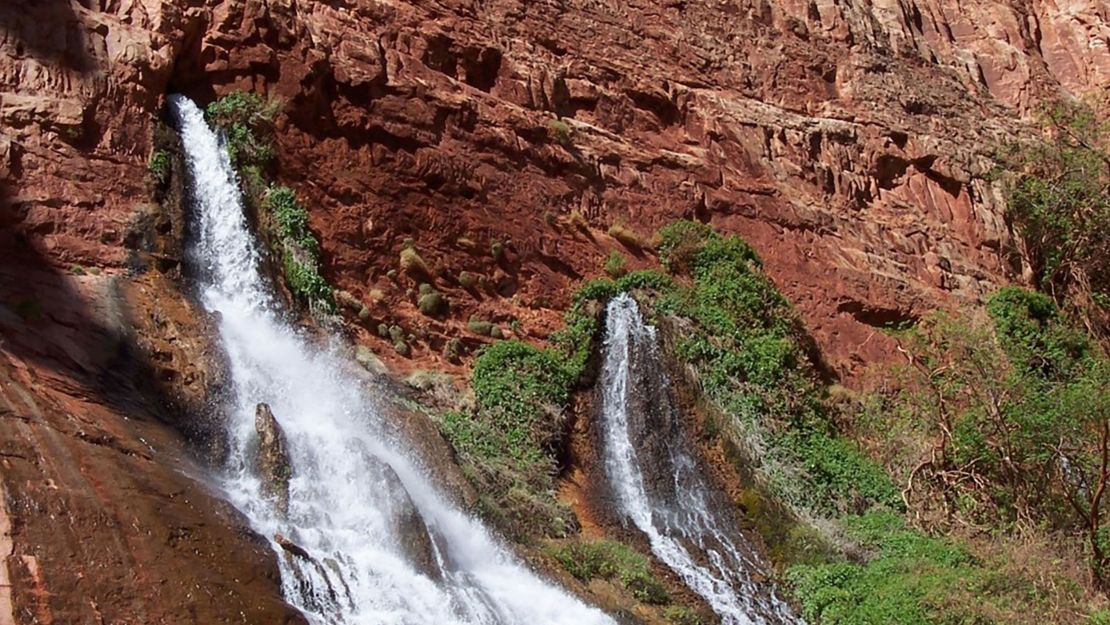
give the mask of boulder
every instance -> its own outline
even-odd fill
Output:
[[[285,436],[268,405],[260,402],[256,408],[255,429],[259,439],[259,447],[255,459],[255,469],[262,483],[263,494],[274,501],[275,508],[283,515],[288,513],[289,483],[292,475]]]

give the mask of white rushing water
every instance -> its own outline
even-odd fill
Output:
[[[225,486],[230,499],[265,537],[281,534],[308,553],[306,558],[284,551],[275,540],[286,598],[317,624],[531,624],[574,625],[612,623],[612,619],[536,576],[499,545],[481,524],[444,502],[420,467],[408,458],[403,442],[391,439],[359,379],[351,373],[349,360],[302,337],[283,319],[259,264],[259,252],[245,217],[237,179],[221,139],[208,127],[199,108],[185,97],[172,96],[170,102],[177,119],[189,169],[194,213],[189,255],[198,268],[203,307],[219,316],[219,336],[229,359],[232,390],[227,406],[230,466]],[[288,514],[281,514],[263,492],[251,458],[259,442],[254,423],[257,403],[267,402],[284,432],[292,472]]]
[[[645,324],[634,299],[624,293],[612,299],[607,308],[605,358],[602,373],[602,426],[605,470],[620,514],[648,538],[652,552],[683,579],[689,587],[703,597],[726,625],[803,623],[776,595],[772,585],[753,581],[764,578],[765,567],[735,527],[735,522],[717,509],[710,490],[685,446],[678,426],[676,408],[667,400],[668,386],[658,347],[655,327]],[[657,480],[651,483],[644,475],[649,466]],[[657,416],[650,423],[645,413],[650,411]]]

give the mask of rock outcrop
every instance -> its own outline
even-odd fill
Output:
[[[275,507],[282,515],[287,514],[289,502],[289,488],[292,472],[284,433],[268,405],[260,402],[256,407],[255,428],[258,438],[258,450],[255,460],[257,473],[262,483],[263,493],[274,502]]]

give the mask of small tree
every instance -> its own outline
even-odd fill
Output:
[[[1038,284],[1060,304],[1071,298],[1090,330],[1103,334],[1108,328],[1107,310],[1110,306],[1110,124],[1098,117],[1090,107],[1077,102],[1061,102],[1048,107],[1042,116],[1043,136],[1039,140],[1017,143],[1004,150],[1001,159],[1008,200],[1008,216],[1022,236],[1025,256],[1030,262]]]
[[[878,408],[888,432],[894,420],[918,424],[932,441],[911,463],[893,467],[906,480],[903,495],[908,506],[919,513],[919,521],[929,524],[972,524],[984,530],[1021,532],[1038,528],[1082,531],[1089,548],[1091,578],[1101,590],[1110,586],[1110,534],[1105,527],[1110,463],[1110,364],[1088,337],[1072,328],[1048,296],[1009,286],[990,298],[986,311],[967,311],[956,316],[937,315],[922,321],[903,346],[911,365]],[[937,502],[942,506],[941,517],[928,512]]]

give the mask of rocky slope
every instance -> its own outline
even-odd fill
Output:
[[[182,436],[208,427],[194,419],[197,399],[218,382],[218,371],[201,370],[204,334],[178,280],[180,217],[160,215],[144,182],[152,138],[167,92],[183,91],[203,101],[236,88],[262,92],[286,101],[277,132],[278,177],[299,191],[322,241],[325,276],[371,307],[371,320],[351,325],[360,340],[386,355],[393,350],[375,331],[379,323],[396,324],[420,338],[402,368],[450,366],[440,355],[446,339],[459,336],[470,349],[487,340],[465,330],[472,314],[538,339],[557,324],[571,286],[597,273],[612,249],[646,265],[652,252],[635,244],[675,217],[693,216],[751,240],[778,285],[798,306],[832,372],[850,380],[867,364],[893,358],[893,344],[875,327],[909,320],[943,303],[975,300],[998,284],[1022,276],[996,190],[983,180],[991,147],[1023,130],[1021,121],[1047,96],[1096,92],[1110,84],[1110,7],[1104,2],[885,0],[878,2],[726,0],[720,2],[468,1],[17,0],[0,5],[0,305],[3,487],[7,509],[3,545],[11,584],[0,584],[0,607],[9,602],[24,622],[144,622],[214,622],[294,619],[278,598],[274,565],[242,524],[192,479]],[[406,237],[434,270],[434,286],[450,298],[452,312],[443,320],[428,320],[415,306],[416,279],[390,277]],[[187,575],[219,577],[228,597],[197,602],[188,582],[165,584],[167,562]],[[152,614],[141,600],[153,586],[175,594]],[[474,289],[458,284],[463,271],[486,277]],[[61,561],[89,563],[81,569],[53,565]],[[69,515],[68,529],[49,521]]]

